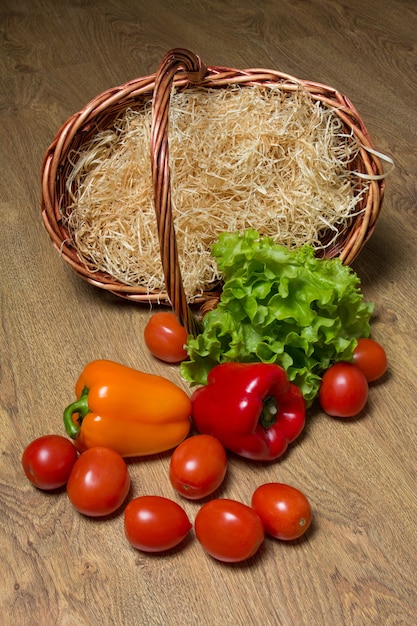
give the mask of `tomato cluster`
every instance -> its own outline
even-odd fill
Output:
[[[381,378],[387,369],[387,357],[384,349],[378,342],[369,338],[360,338],[353,353],[353,362],[338,362],[334,364],[324,373],[319,392],[319,402],[323,410],[329,415],[334,417],[347,418],[357,416],[365,407],[368,397],[370,383]]]
[[[296,488],[281,483],[269,483],[256,488],[250,506],[232,499],[216,497],[202,504],[196,514],[194,524],[195,536],[206,552],[214,558],[224,562],[240,562],[254,555],[262,544],[266,534],[281,540],[293,540],[305,533],[310,525],[312,514],[308,499]],[[128,496],[130,485],[130,474],[125,461],[118,453],[106,447],[92,447],[79,456],[72,442],[58,435],[46,435],[31,442],[22,454],[22,465],[29,480],[41,490],[53,490],[65,485],[68,498],[77,511],[89,517],[101,517],[119,510]],[[172,499],[156,495],[144,495],[132,499],[124,509],[124,532],[127,540],[136,549],[147,552],[163,552],[181,544],[193,527],[184,508]],[[214,494],[225,478],[227,469],[226,451],[220,442],[210,435],[197,434],[188,438],[175,449],[170,460],[168,477],[173,489],[187,500],[197,501]]]
[[[67,495],[74,508],[85,515],[95,517],[111,514],[121,506],[127,496],[130,485],[130,475],[124,459],[117,453],[109,448],[101,447],[93,447],[79,456],[76,448],[70,440],[62,436],[53,434],[40,437],[31,442],[24,450],[21,461],[25,474],[32,484],[42,490],[50,491],[58,489],[66,485]]]

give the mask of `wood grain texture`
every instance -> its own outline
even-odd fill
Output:
[[[417,29],[417,6],[414,0],[280,0],[153,0],[0,0],[0,176],[1,342],[0,403],[1,450],[0,483],[1,528],[0,624],[24,626],[224,625],[309,626],[413,626],[417,623],[416,558],[417,533],[416,388],[417,371],[416,204],[417,141],[415,124]],[[73,399],[73,384],[85,363],[95,358],[110,358],[150,372],[161,373],[184,387],[176,367],[156,363],[144,349],[142,334],[150,309],[122,301],[82,282],[60,259],[51,245],[40,216],[40,172],[43,155],[61,124],[100,91],[154,71],[167,49],[180,46],[196,51],[207,64],[272,68],[333,86],[349,96],[359,110],[378,149],[392,156],[397,166],[388,179],[383,209],[374,235],[355,264],[366,298],[375,302],[374,334],[386,347],[391,367],[381,383],[373,385],[368,410],[362,419],[348,423],[331,420],[318,411],[310,413],[306,432],[281,461],[273,464],[253,464],[231,457],[228,476],[219,494],[248,502],[253,491],[260,483],[277,479],[301,487],[314,506],[314,525],[305,538],[291,545],[268,541],[252,561],[231,567],[207,558],[192,534],[183,547],[161,557],[145,555],[130,548],[124,539],[122,514],[100,522],[76,515],[63,492],[52,495],[34,490],[23,475],[19,457],[28,441],[47,432],[61,432],[62,408]],[[176,499],[167,480],[168,454],[129,464],[133,486],[129,497],[152,492]],[[199,504],[185,501],[184,506],[193,520]]]

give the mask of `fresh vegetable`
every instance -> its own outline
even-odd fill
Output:
[[[174,448],[186,437],[190,429],[191,400],[186,393],[172,382],[162,377],[141,372],[111,361],[97,360],[87,365],[76,383],[75,390],[78,399],[67,407],[64,412],[64,422],[67,433],[75,440],[77,446],[81,451],[94,446],[103,446],[111,448],[124,457],[149,455]]]
[[[333,365],[325,372],[319,392],[319,401],[322,408],[328,415],[343,418],[356,416],[362,411],[366,403],[368,396],[368,384],[365,376],[358,366],[353,363],[340,362]]]
[[[287,447],[302,432],[305,422],[305,402],[299,390],[293,383],[289,383],[286,373],[279,365],[262,363],[223,363],[210,370],[207,385],[196,389],[192,396],[192,415],[195,426],[202,433],[213,435],[228,449],[246,458],[265,461],[274,460],[283,454]]]
[[[312,519],[312,513],[311,506],[308,499],[303,493],[293,486],[281,483],[273,482],[264,484],[258,487],[253,494],[251,504],[256,511],[263,522],[266,533],[275,538],[282,540],[293,540],[302,536],[309,529]]]
[[[187,353],[184,347],[187,341],[188,334],[185,328],[179,324],[179,321],[174,313],[162,311],[151,316],[144,330],[144,337],[145,343],[150,352],[157,358],[168,363],[177,363],[187,358]]]
[[[174,451],[171,457],[169,471],[169,479],[175,490],[183,496],[192,500],[201,499],[213,493],[223,482],[227,469],[227,458],[225,449],[218,439],[210,435],[201,434],[190,437],[181,443]]]
[[[353,361],[363,372],[368,382],[372,382],[380,378],[386,372],[388,365],[386,353],[383,347],[376,341],[370,338],[360,338],[353,354]]]
[[[71,441],[65,437],[55,434],[42,436],[32,441],[24,450],[21,461],[25,474],[32,484],[43,490],[52,490],[64,486],[67,482],[72,469],[78,457],[78,453],[75,447]]]
[[[374,305],[365,303],[359,288],[360,282],[354,271],[337,259],[323,260],[315,258],[313,247],[307,246],[291,251],[250,229],[241,233],[222,233],[211,250],[225,279],[220,301],[216,309],[207,313],[203,319],[203,332],[187,341],[188,359],[179,367],[183,377],[192,384],[206,384],[209,371],[219,363],[234,361],[248,362],[257,361],[280,364],[286,371],[290,380],[299,386],[308,404],[317,395],[323,373],[334,362],[342,360],[351,361],[358,337],[368,337],[370,330],[369,321]]]
[[[119,508],[127,497],[130,485],[130,477],[127,466],[124,460],[118,453],[111,449],[103,447],[93,447],[82,453],[74,465],[67,484],[67,495],[75,509],[86,516],[97,517],[111,514]]]
[[[171,549],[181,543],[189,532],[192,526],[186,513],[182,507],[172,500],[159,496],[142,496],[134,499],[127,505],[124,515],[124,526],[126,538],[134,548],[147,552],[160,552]]]
[[[261,519],[254,509],[238,501],[220,498],[211,500],[203,505],[197,513],[194,526],[197,539],[208,554],[219,561],[228,562],[240,562],[250,558],[258,551],[265,538],[265,532]]]

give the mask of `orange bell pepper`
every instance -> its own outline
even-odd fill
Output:
[[[103,446],[111,448],[124,457],[151,455],[174,448],[188,435],[191,424],[191,401],[186,393],[172,382],[160,376],[145,373],[108,360],[97,360],[90,363],[85,367],[76,384],[75,389],[77,399],[64,410],[64,425],[69,436],[74,439],[77,449],[81,452],[94,446]]]

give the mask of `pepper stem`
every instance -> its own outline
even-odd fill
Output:
[[[272,396],[267,396],[263,402],[263,407],[259,421],[261,425],[264,429],[268,429],[276,422],[278,411],[278,406],[276,398]]]
[[[88,388],[84,387],[81,396],[75,401],[66,407],[64,411],[63,418],[65,429],[67,433],[72,439],[76,439],[80,433],[80,427],[84,418],[90,411],[88,404]],[[73,418],[74,413],[78,413],[77,425]]]

